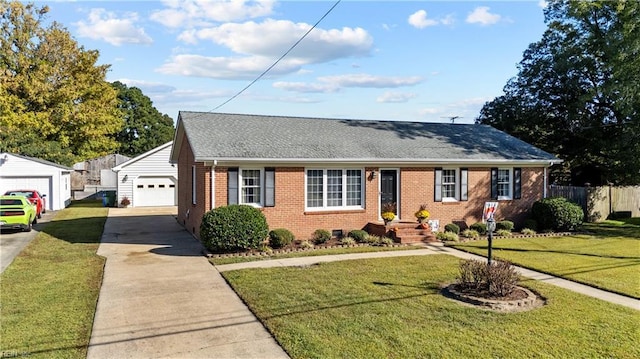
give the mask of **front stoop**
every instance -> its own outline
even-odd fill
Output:
[[[420,227],[420,225],[414,222],[391,222],[386,225],[379,223],[369,223],[367,227],[369,233],[381,236],[384,235],[393,239],[397,243],[405,244],[429,242],[436,242],[438,241],[436,237],[430,229],[424,229]]]

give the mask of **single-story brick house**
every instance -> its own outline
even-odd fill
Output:
[[[484,202],[495,200],[499,202],[496,218],[522,223],[533,203],[546,195],[547,169],[561,159],[487,125],[307,118],[180,111],[170,161],[178,166],[178,221],[197,236],[203,214],[213,208],[230,204],[247,204],[260,208],[266,217],[270,228],[288,228],[300,239],[310,238],[313,231],[320,229],[349,231],[364,228],[370,223],[383,223],[380,216],[383,203],[397,203],[397,220],[415,222],[414,214],[422,204],[426,204],[432,219],[437,219],[442,226],[453,221],[471,224],[481,220]]]

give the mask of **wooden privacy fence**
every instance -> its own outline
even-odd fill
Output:
[[[605,220],[611,213],[618,212],[630,212],[632,217],[640,217],[640,186],[628,186],[620,187],[610,186],[588,187],[565,186],[551,185],[549,189],[549,197],[563,197],[578,204],[583,208],[585,215],[587,221],[594,222]]]

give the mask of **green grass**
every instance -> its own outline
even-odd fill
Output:
[[[361,247],[335,248],[309,250],[307,251],[276,254],[266,257],[253,256],[249,257],[244,256],[224,257],[213,257],[208,260],[215,265],[219,265],[239,263],[289,258],[329,255],[333,255],[353,253],[379,252],[384,251],[410,250],[417,249],[423,249],[422,247],[412,246],[389,247],[379,246],[365,246]]]
[[[104,258],[96,255],[108,210],[102,207],[100,202],[74,202],[70,207],[59,212],[53,221],[46,224],[44,228],[4,272],[0,277],[1,292],[0,347],[4,355],[21,355],[37,358],[85,358],[103,273]]]
[[[494,239],[492,247],[494,257],[508,260],[517,265],[544,272],[636,298],[640,298],[640,232],[640,227],[631,220],[626,221],[609,221],[599,224],[588,224],[583,227],[589,233],[562,237],[547,237],[516,239]],[[488,242],[484,240],[453,244],[454,248],[485,256],[487,255]]]
[[[640,358],[640,348],[637,344],[640,339],[640,312],[532,280],[524,281],[524,285],[544,295],[548,301],[546,306],[527,312],[506,314],[492,312],[462,305],[444,297],[439,293],[440,284],[454,281],[460,260],[446,255],[432,255],[325,263],[304,268],[296,267],[243,270],[224,272],[224,276],[292,358],[556,358],[595,358],[599,357]]]

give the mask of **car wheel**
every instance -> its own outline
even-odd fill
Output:
[[[25,232],[31,232],[32,230],[32,223],[30,223],[22,230]]]

